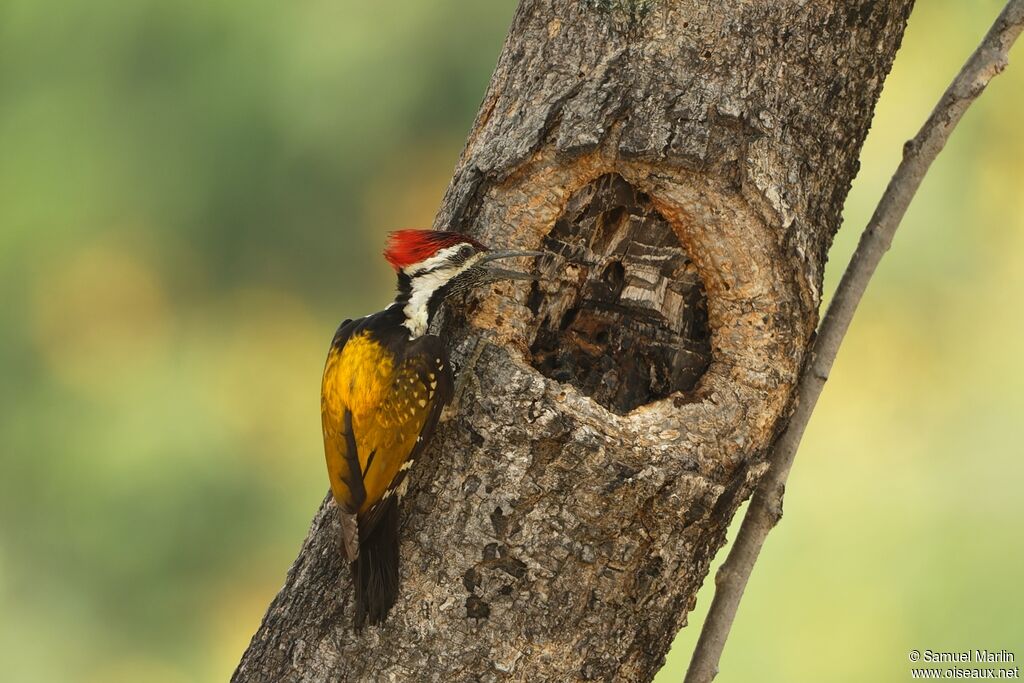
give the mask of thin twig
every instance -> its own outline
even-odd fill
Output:
[[[890,245],[896,230],[926,173],[966,110],[982,92],[990,81],[1006,67],[1008,51],[1024,27],[1024,0],[1010,0],[978,47],[953,81],[917,135],[905,145],[903,159],[891,180],[864,232],[822,321],[809,360],[797,389],[797,405],[788,425],[777,441],[769,457],[770,467],[754,494],[734,545],[716,576],[716,592],[685,678],[685,683],[710,683],[717,673],[719,660],[747,582],[767,535],[780,518],[785,484],[801,439],[857,307],[878,264]]]

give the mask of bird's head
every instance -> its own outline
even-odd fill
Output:
[[[543,252],[492,250],[468,236],[452,232],[425,230],[400,230],[391,233],[384,256],[396,271],[399,279],[399,291],[396,303],[402,305],[405,316],[404,324],[415,338],[424,334],[431,320],[445,298],[483,284],[500,280],[536,280],[533,275],[500,267],[495,262],[510,258],[540,256]]]

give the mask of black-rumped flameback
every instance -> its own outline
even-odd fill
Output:
[[[322,382],[321,409],[326,458],[332,493],[341,514],[342,550],[352,569],[355,594],[355,627],[382,623],[397,599],[399,578],[398,535],[398,505],[406,489],[408,472],[429,441],[445,404],[452,398],[453,383],[445,340],[427,331],[445,298],[485,283],[503,279],[535,279],[530,275],[497,267],[495,261],[522,256],[537,256],[538,252],[492,251],[473,239],[457,233],[423,230],[403,230],[392,233],[384,255],[399,276],[395,301],[381,312],[340,324],[329,350]]]

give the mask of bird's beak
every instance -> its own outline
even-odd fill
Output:
[[[535,281],[541,279],[538,275],[491,266],[484,265],[495,261],[520,257],[537,257],[545,254],[540,251],[518,251],[504,250],[488,252],[477,264],[485,269],[487,281],[510,280],[516,280]]]

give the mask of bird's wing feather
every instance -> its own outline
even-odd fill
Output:
[[[348,559],[354,560],[358,554],[358,529],[351,491],[338,485],[343,480],[350,479],[349,472],[356,463],[350,458],[356,454],[349,446],[351,442],[351,413],[339,404],[332,383],[335,378],[341,356],[348,341],[360,321],[348,319],[341,323],[334,336],[325,367],[321,399],[322,422],[326,456],[332,491],[339,509],[344,553]]]
[[[445,405],[452,400],[453,386],[449,359],[443,344],[437,336],[424,336],[411,343],[400,371],[395,376],[395,390],[384,406],[380,414],[386,423],[385,429],[393,429],[402,436],[400,446],[386,453],[380,462],[380,468],[368,473],[366,486],[368,493],[367,501],[373,501],[360,516],[359,526],[361,536],[365,537],[377,526],[387,499],[393,496],[400,498],[404,492],[409,469],[429,442]],[[413,387],[413,398],[408,402],[399,397],[405,393],[403,384]]]
[[[409,465],[429,438],[444,405],[451,397],[451,375],[443,345],[437,337],[425,336],[410,343],[403,357],[396,363],[391,354],[367,332],[354,332],[354,327],[344,332],[340,329],[327,360],[322,389],[322,415],[327,463],[334,497],[343,515],[343,535],[348,559],[356,559],[358,548],[354,532],[357,525],[359,536],[365,538],[379,520],[382,499],[399,492]],[[358,525],[346,524],[346,516],[358,516]]]

